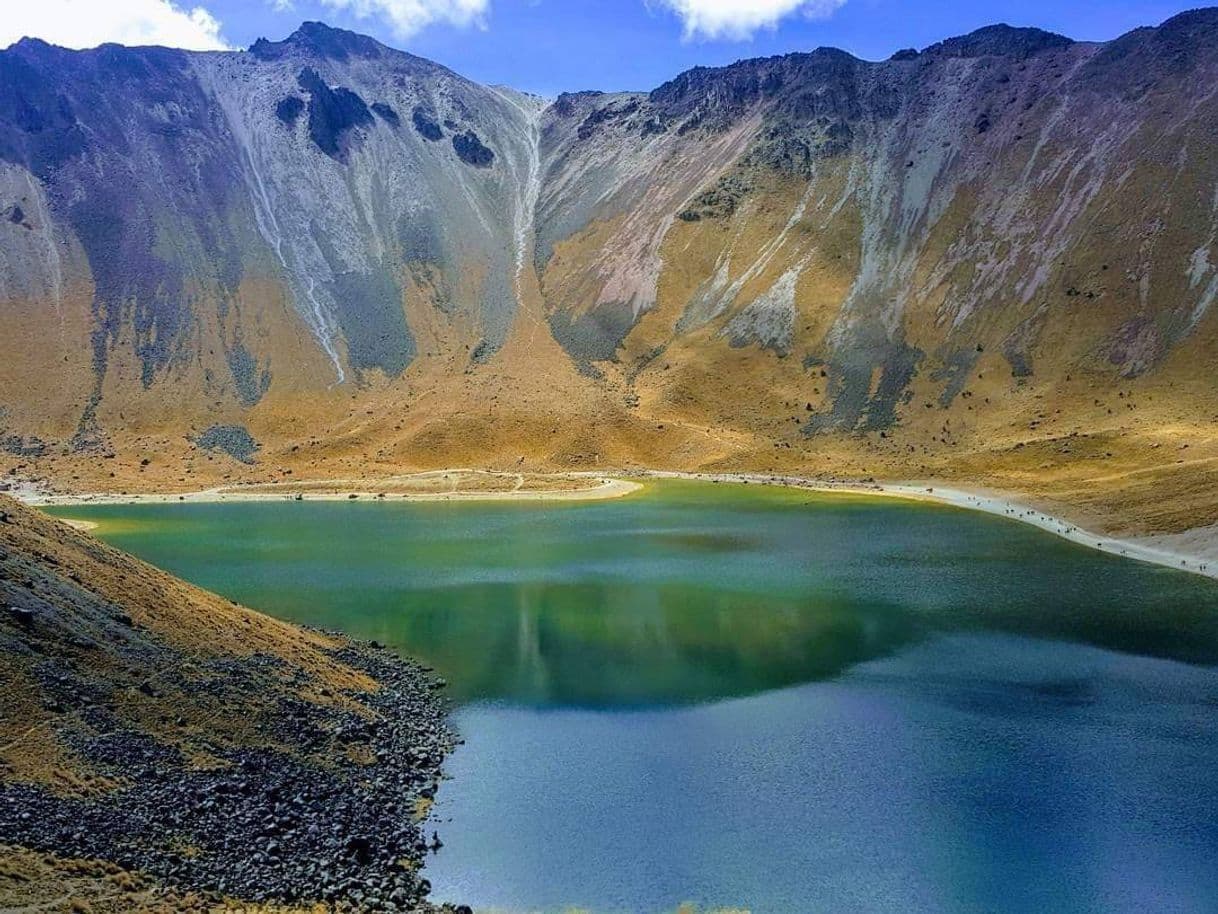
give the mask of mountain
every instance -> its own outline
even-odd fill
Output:
[[[573,92],[550,101],[469,81],[448,69],[352,33],[309,22],[286,40],[226,54],[109,46],[77,53],[26,39],[0,54],[0,312],[7,332],[0,375],[0,436],[23,473],[44,473],[66,486],[184,487],[219,477],[261,479],[280,473],[370,473],[448,465],[653,466],[969,479],[1063,502],[1103,523],[1175,531],[1218,516],[1215,361],[1218,351],[1218,11],[1208,8],[1099,44],[1002,24],[873,63],[830,48],[689,71],[648,93]]]

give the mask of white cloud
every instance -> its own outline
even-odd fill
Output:
[[[684,22],[685,38],[730,39],[742,40],[749,38],[761,28],[774,28],[781,19],[798,12],[809,18],[826,18],[843,5],[846,0],[658,0],[661,4],[672,9]]]
[[[88,48],[109,42],[131,45],[159,45],[197,50],[220,50],[228,47],[221,35],[221,23],[203,6],[185,9],[167,0],[8,0],[0,20],[0,47],[6,47],[23,37],[36,37],[57,45],[73,48]]]
[[[387,22],[397,38],[408,38],[426,26],[437,23],[459,26],[484,25],[486,14],[489,10],[491,0],[321,0],[324,6],[337,10],[349,11],[360,19],[376,17]]]

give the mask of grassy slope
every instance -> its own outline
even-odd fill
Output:
[[[1107,377],[1064,371],[1020,381],[995,353],[982,356],[967,395],[942,408],[930,389],[918,390],[886,433],[803,436],[800,425],[823,387],[791,360],[756,348],[707,347],[702,359],[681,360],[679,351],[632,379],[628,360],[606,367],[606,379],[593,383],[577,371],[540,333],[532,349],[467,374],[423,363],[394,385],[363,392],[332,407],[314,398],[256,408],[247,420],[263,446],[253,466],[198,449],[182,433],[135,426],[116,433],[117,459],[51,454],[41,459],[10,457],[5,466],[18,475],[50,478],[58,489],[79,492],[181,492],[224,483],[376,478],[414,471],[455,467],[479,467],[514,473],[642,467],[682,470],[752,471],[892,480],[934,480],[992,488],[1054,507],[1058,512],[1095,529],[1124,534],[1175,532],[1212,523],[1218,516],[1218,422],[1218,394],[1189,369],[1212,355],[1203,346],[1178,356],[1157,375],[1115,383]]]
[[[110,732],[146,737],[181,754],[188,768],[226,767],[231,753],[258,750],[325,770],[338,750],[357,758],[363,744],[344,742],[339,747],[303,743],[281,725],[285,708],[294,708],[293,717],[314,709],[327,721],[333,712],[371,721],[379,716],[366,699],[380,688],[371,675],[332,656],[345,642],[268,618],[180,580],[0,495],[0,709],[0,785],[29,785],[64,798],[99,799],[122,787],[123,772],[99,763],[80,747]],[[0,909],[52,903],[49,910],[66,910],[72,897],[95,901],[97,911],[180,910],[219,904],[217,897],[169,890],[149,877],[120,873],[115,867],[9,847],[0,851]],[[234,661],[240,664],[240,678],[226,672]]]

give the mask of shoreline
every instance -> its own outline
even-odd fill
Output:
[[[0,880],[0,911],[68,910],[68,895],[100,902],[104,911],[260,910],[269,904],[296,911],[292,899],[324,899],[341,906],[456,914],[453,908],[427,902],[428,886],[421,874],[430,850],[421,813],[444,779],[444,765],[460,738],[450,724],[444,681],[425,665],[378,643],[273,618],[203,589],[65,526],[59,519],[0,495],[0,599],[12,612],[0,611],[0,812],[0,854],[26,856]],[[54,657],[54,677],[45,676],[46,657]],[[96,910],[73,902],[73,911]]]
[[[458,490],[443,492],[378,492],[366,488],[368,481],[360,481],[348,488],[340,488],[341,479],[333,481],[333,488],[312,491],[295,489],[285,486],[283,492],[243,491],[241,487],[218,487],[182,493],[109,493],[53,494],[30,488],[13,490],[7,493],[28,505],[36,507],[67,507],[109,505],[229,503],[303,501],[441,502],[450,501],[596,501],[622,497],[642,489],[642,485],[627,479],[594,474],[601,484],[582,488],[550,489]],[[94,529],[97,524],[87,521],[71,521],[79,529]],[[566,473],[567,478],[588,478]],[[436,473],[423,473],[416,476],[432,476]],[[355,485],[366,486],[356,491]],[[390,480],[373,480],[384,483]],[[394,477],[399,480],[410,477]]]
[[[48,494],[30,485],[8,493],[37,508],[100,505],[308,501],[439,502],[472,501],[596,501],[624,497],[644,488],[636,479],[665,479],[772,486],[829,494],[895,498],[977,511],[1029,524],[1056,536],[1104,553],[1218,579],[1218,524],[1179,533],[1128,537],[1106,536],[1084,528],[1066,518],[1044,512],[1007,493],[965,489],[928,482],[835,482],[797,476],[760,473],[707,473],[645,469],[624,470],[617,473],[575,471],[559,474],[535,474],[560,479],[597,479],[600,484],[584,488],[475,490],[471,491],[384,493],[368,491],[371,481],[387,485],[442,475],[462,473],[521,478],[518,474],[464,469],[447,469],[373,480],[333,480],[322,483],[333,487],[310,492],[285,488],[284,492],[242,491],[242,487],[217,487],[186,493],[120,494],[116,493]],[[61,518],[82,531],[96,530],[96,522]],[[1165,548],[1156,544],[1186,542],[1189,549]],[[317,484],[306,480],[296,485]]]
[[[895,482],[889,483],[831,482],[787,475],[740,473],[689,473],[673,471],[647,470],[638,472],[638,478],[662,478],[729,483],[759,484],[821,493],[893,498],[977,511],[1022,522],[1082,546],[1122,558],[1145,562],[1211,578],[1218,579],[1218,562],[1207,557],[1203,552],[1216,547],[1218,543],[1201,543],[1202,551],[1184,551],[1159,548],[1144,541],[1159,537],[1127,538],[1107,536],[1087,530],[1065,518],[1049,514],[1031,506],[1010,495],[941,486],[934,483]],[[1218,541],[1218,524],[1180,533],[1158,535],[1171,538],[1188,537],[1190,533],[1210,530]]]

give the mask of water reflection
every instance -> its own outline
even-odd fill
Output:
[[[1213,582],[1092,552],[1006,520],[932,507],[727,487],[666,484],[639,498],[580,506],[302,504],[72,509],[71,514],[103,521],[102,536],[196,582],[287,618],[381,640],[429,661],[449,679],[465,744],[451,758],[434,817],[446,847],[427,867],[438,898],[507,911],[673,911],[683,900],[768,914],[975,914],[1141,914],[1144,910],[1211,914],[1218,894],[1218,586]]]
[[[534,706],[641,707],[720,699],[834,677],[863,661],[884,657],[941,632],[1003,632],[1073,642],[1199,664],[1218,664],[1218,587],[1211,581],[1098,554],[1010,521],[944,508],[737,487],[663,483],[641,497],[583,505],[279,503],[77,508],[67,513],[103,522],[100,535],[198,583],[282,616],[387,642],[430,663],[449,679],[456,700],[501,699]]]
[[[461,699],[508,697],[525,704],[572,704],[592,707],[684,703],[754,692],[836,675],[854,663],[886,654],[913,639],[920,627],[898,607],[876,603],[858,607],[842,599],[782,600],[687,585],[605,586],[563,583],[522,585],[509,590],[512,607],[502,607],[505,595],[498,585],[465,586],[458,593],[422,591],[414,610],[398,615],[390,635],[446,672]],[[485,607],[497,604],[502,608],[490,613]]]

